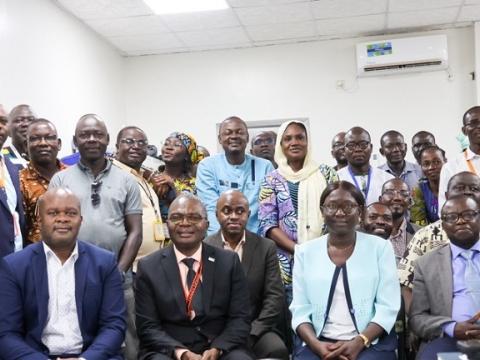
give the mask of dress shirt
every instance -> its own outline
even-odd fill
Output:
[[[406,161],[405,160],[405,164],[401,174],[398,177],[405,182],[408,186],[411,191],[416,187],[419,180],[423,175],[420,165]],[[387,172],[396,177],[395,173],[393,172],[387,162],[378,168]]]
[[[192,256],[187,256],[182,253],[174,246],[173,247],[177,262],[181,279],[184,294],[188,294],[187,275],[189,269],[187,265],[182,261],[187,258],[191,258],[195,260],[193,268],[196,273],[199,269],[202,258],[202,243],[199,248]],[[189,350],[184,348],[175,348],[175,355],[178,360],[180,360],[182,355]],[[191,320],[195,319],[195,313],[192,309],[192,316]]]
[[[439,204],[438,205],[439,212],[441,210],[446,200],[445,195],[447,188],[448,183],[451,177],[458,173],[465,171],[470,171],[467,160],[471,163],[476,172],[476,174],[480,176],[480,154],[477,154],[470,150],[470,148],[467,148],[466,153],[467,154],[466,159],[463,151],[452,159],[449,158],[448,161],[443,166],[441,171],[440,178],[438,200]]]
[[[454,321],[443,324],[443,331],[449,336],[453,338],[454,336],[454,328],[457,322],[463,322],[473,317],[480,309],[476,309],[467,291],[464,277],[467,261],[460,254],[466,250],[451,243],[450,245],[452,256],[453,291],[452,314],[452,318]],[[476,250],[473,259],[475,265],[480,269],[480,241],[478,241],[469,249]]]
[[[13,144],[10,143],[9,145],[5,145],[3,149],[2,150],[3,155],[7,156],[11,163],[15,165],[19,170],[20,170],[27,167],[28,161],[24,158],[22,156]]]
[[[235,252],[238,256],[240,260],[241,261],[242,261],[243,251],[244,245],[246,241],[245,232],[243,234],[241,239],[234,249],[232,248],[229,243],[225,240],[223,233],[224,232],[220,232],[224,249],[227,250]]]
[[[7,197],[7,202],[8,206],[13,218],[15,233],[15,237],[14,241],[15,247],[15,252],[22,250],[23,246],[23,239],[22,234],[20,229],[19,214],[16,210],[17,202],[17,194],[9,172],[6,166],[2,156],[0,154],[0,175]]]
[[[79,324],[76,304],[75,289],[75,263],[78,258],[78,244],[76,244],[72,253],[63,265],[60,260],[52,250],[43,242],[46,259],[49,296],[47,322],[42,334],[42,342],[48,348],[51,355],[72,354],[81,354],[83,346],[83,340]]]
[[[389,240],[392,244],[394,251],[394,252],[397,264],[404,255],[407,247],[407,232],[406,230],[407,226],[407,222],[405,218],[404,218],[400,226],[398,231],[396,235],[391,235]]]

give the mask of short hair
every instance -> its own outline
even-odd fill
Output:
[[[466,175],[470,175],[478,178],[480,182],[480,177],[477,175],[468,171],[462,171],[452,176],[449,180],[447,184],[447,192],[449,191],[452,185],[452,184],[458,177]]]
[[[381,206],[386,208],[390,210],[390,207],[387,205],[381,202],[377,201],[378,202],[374,202],[369,204],[365,206],[365,211],[367,211],[370,207],[375,206]]]
[[[320,206],[323,206],[327,198],[333,191],[341,189],[349,193],[355,200],[360,207],[365,207],[365,199],[363,195],[354,185],[349,182],[345,181],[337,181],[327,185],[327,186],[322,193],[320,199]]]
[[[420,153],[419,154],[419,158],[421,159],[423,153],[427,151],[439,151],[442,155],[443,159],[446,160],[446,154],[444,150],[443,149],[436,145],[430,145],[421,149]]]
[[[145,137],[148,141],[146,133],[140,128],[136,126],[127,126],[125,127],[124,127],[118,132],[116,141],[117,145],[120,141],[122,137],[124,132],[128,130],[136,130],[144,134]]]
[[[356,126],[354,127],[353,127],[346,132],[345,137],[349,135],[350,134],[357,133],[355,134],[366,133],[367,135],[370,143],[371,141],[371,136],[369,132],[365,129],[362,127]]]
[[[219,133],[220,133],[224,124],[225,123],[229,121],[238,121],[242,123],[247,131],[248,133],[248,127],[245,121],[239,117],[237,116],[230,116],[222,121],[219,126]]]
[[[443,211],[443,210],[447,204],[448,203],[454,200],[459,200],[464,199],[468,200],[469,199],[475,202],[477,209],[480,209],[480,205],[478,201],[473,197],[467,195],[461,194],[459,194],[448,198],[443,205],[441,210],[440,213],[444,212]]]
[[[9,112],[8,119],[9,122],[13,121],[14,115],[21,109],[25,108],[29,110],[35,118],[35,115],[32,110],[30,105],[25,104],[21,104],[16,106]]]
[[[198,196],[192,194],[187,192],[183,192],[174,199],[170,205],[168,213],[170,214],[170,210],[174,204],[175,204],[183,199],[185,199],[195,201],[199,204],[200,204],[202,210],[202,214],[206,219],[207,217],[207,212],[205,204],[204,204]]]
[[[382,195],[385,187],[385,185],[386,185],[393,182],[397,182],[397,181],[402,183],[408,187],[408,185],[404,180],[394,177],[396,178],[392,178],[384,182],[381,189]]]
[[[400,136],[404,141],[404,136],[398,131],[394,130],[391,130],[387,131],[381,136],[380,141],[381,146],[383,145],[384,139],[385,137],[390,136]]]
[[[431,136],[433,139],[435,143],[436,141],[435,136],[431,133],[427,131],[423,130],[422,130],[420,131],[419,131],[412,136],[412,142],[415,137],[424,135],[425,136]]]
[[[465,125],[466,121],[467,114],[468,116],[470,112],[479,111],[480,113],[480,106],[474,106],[470,108],[464,113],[462,120],[463,120],[463,124]]]
[[[273,131],[262,131],[258,133],[253,137],[252,136],[251,145],[253,147],[255,139],[259,136],[262,135],[269,135],[273,137],[275,143],[277,137],[277,133]]]
[[[37,118],[28,125],[27,130],[27,134],[31,127],[41,124],[45,124],[51,126],[57,133],[57,130],[55,124],[49,120],[44,118]]]

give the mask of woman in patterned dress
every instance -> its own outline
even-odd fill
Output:
[[[306,127],[301,121],[289,121],[281,125],[277,139],[275,151],[275,161],[278,165],[278,168],[266,176],[262,184],[259,197],[260,202],[259,213],[260,224],[259,234],[273,240],[277,244],[280,267],[288,303],[291,301],[293,256],[296,245],[321,236],[324,230],[323,218],[320,209],[320,196],[328,184],[339,180],[336,172],[330,167],[326,165],[318,165],[311,157],[311,141]]]

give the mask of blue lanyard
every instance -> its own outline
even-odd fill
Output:
[[[356,188],[360,190],[364,195],[365,199],[367,199],[370,187],[371,174],[372,170],[369,166],[368,175],[366,189],[364,190],[361,189],[350,166],[348,166],[348,170],[350,174]]]

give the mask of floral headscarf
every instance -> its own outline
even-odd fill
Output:
[[[203,158],[203,154],[199,153],[197,148],[197,144],[195,140],[191,135],[179,132],[174,132],[168,136],[170,137],[174,137],[180,140],[185,147],[189,156],[193,165],[198,164]]]

